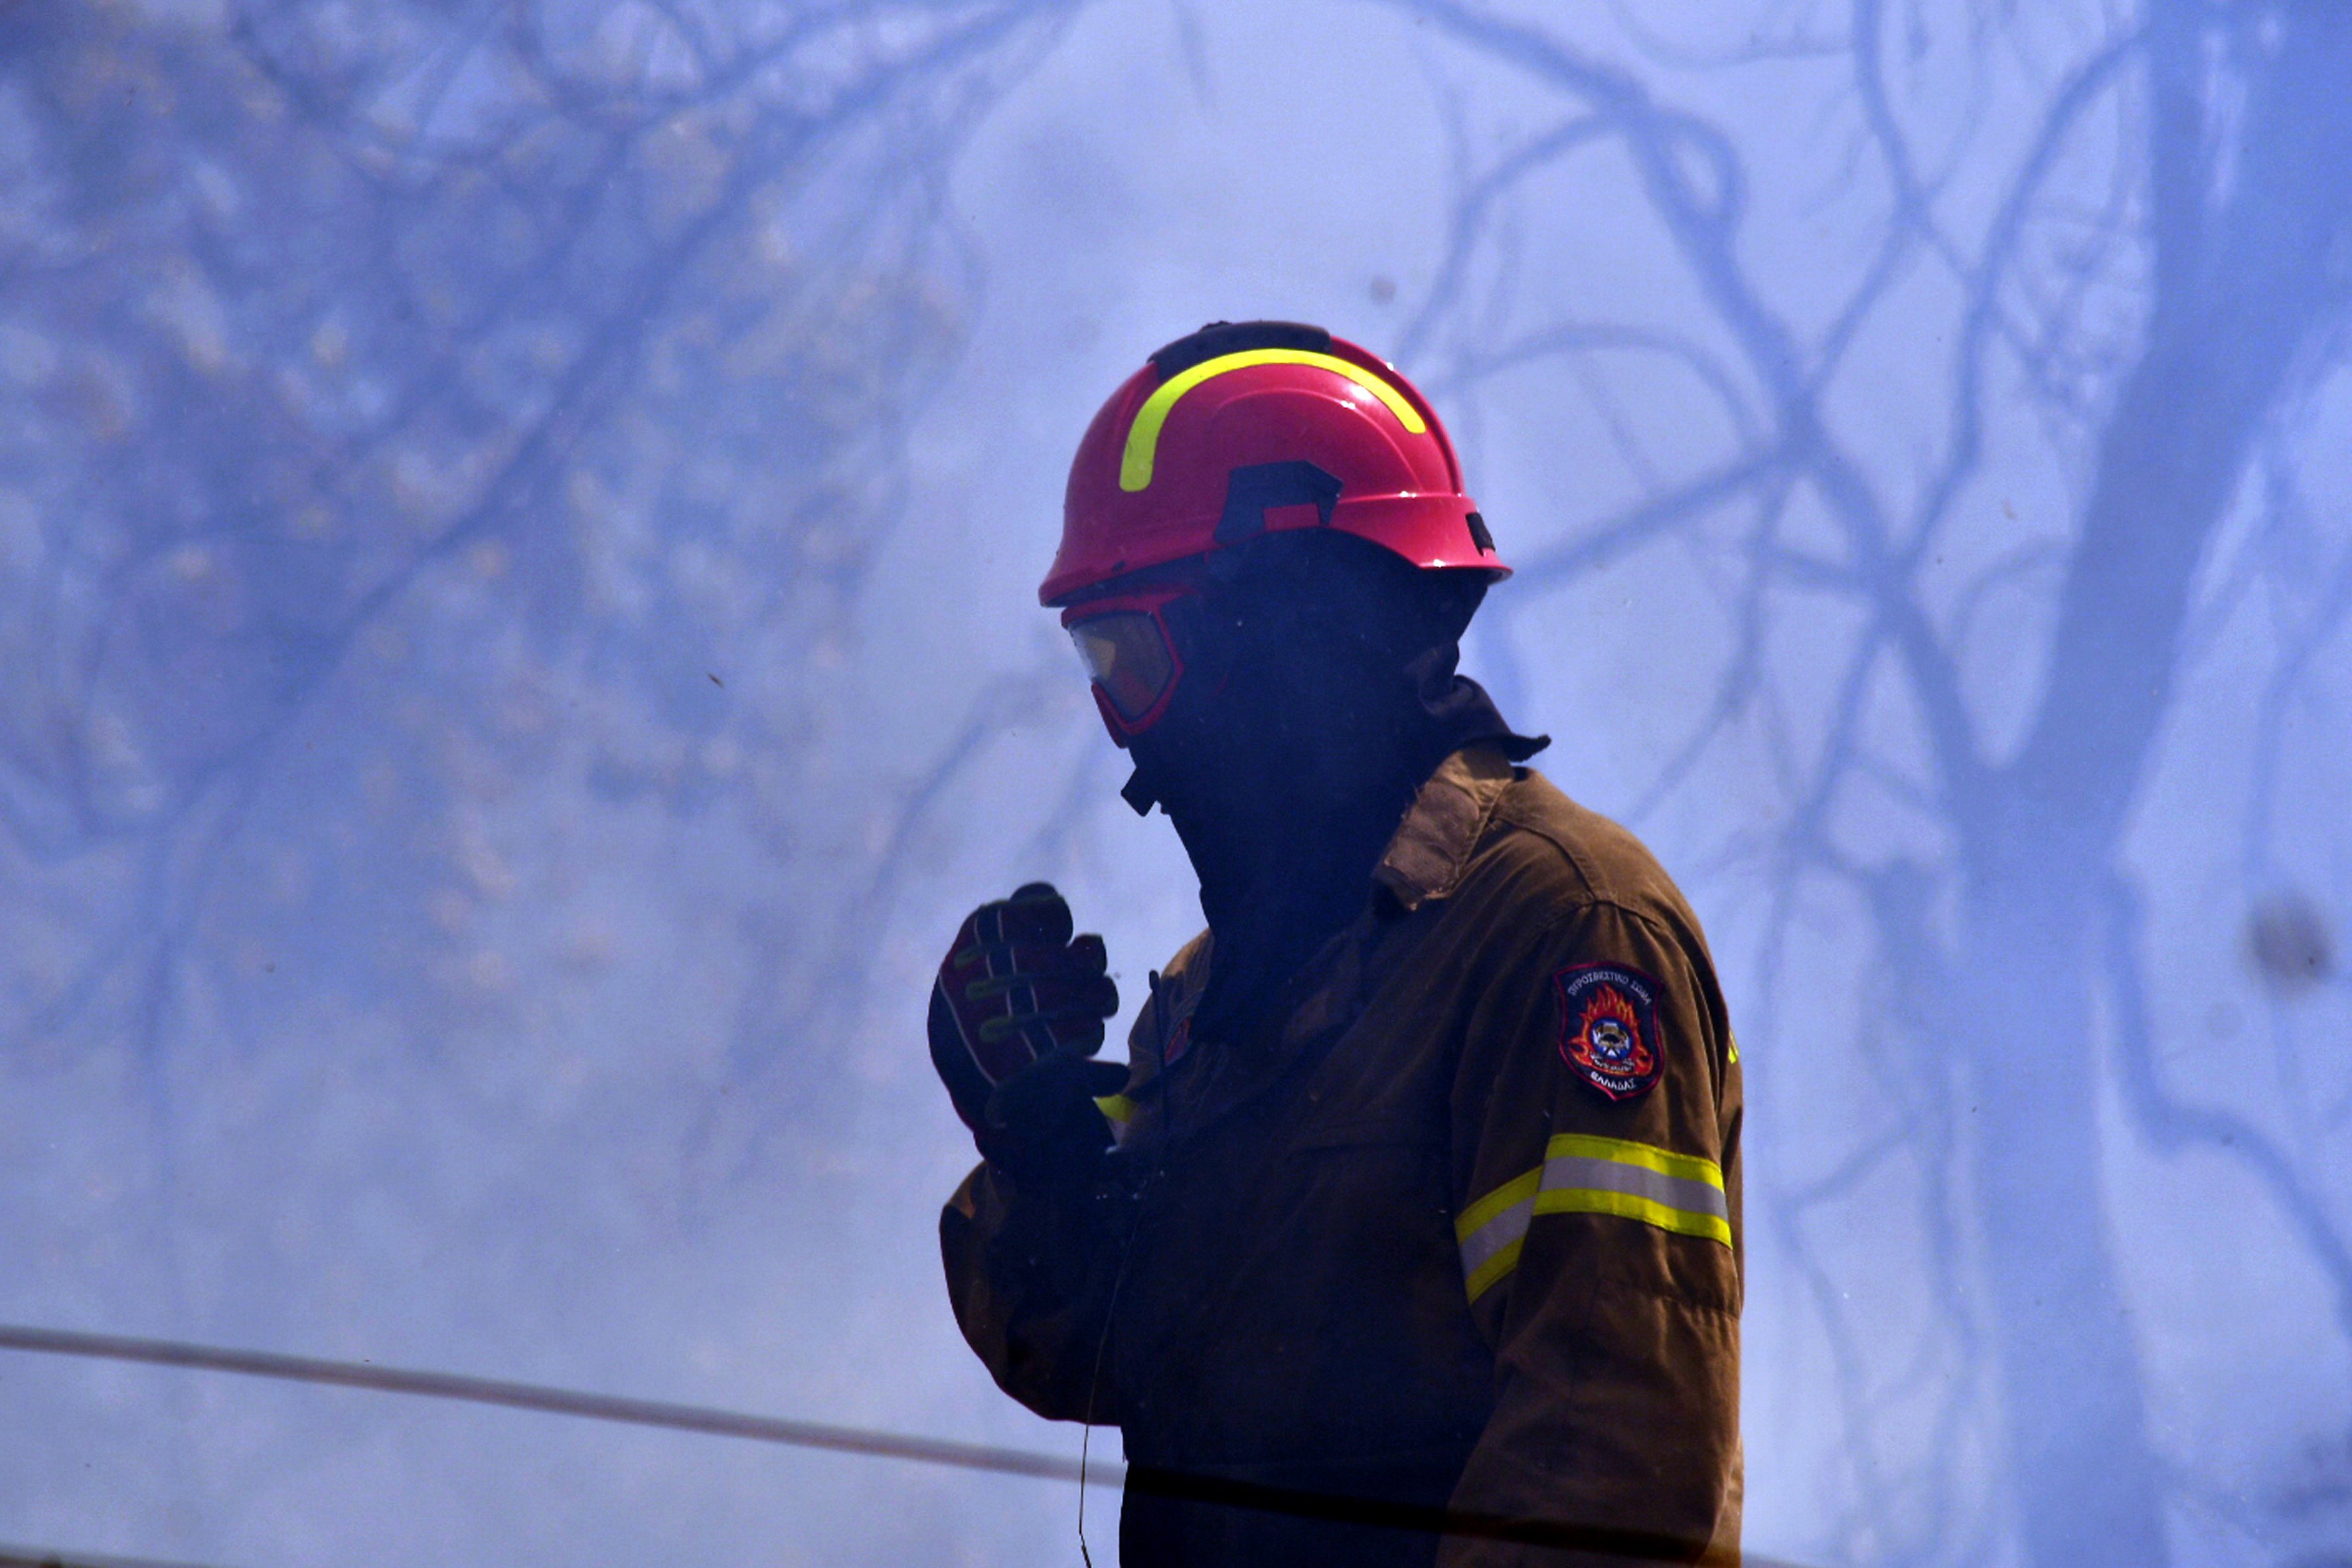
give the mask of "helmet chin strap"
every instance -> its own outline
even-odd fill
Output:
[[[1160,800],[1155,789],[1146,778],[1143,769],[1138,766],[1119,792],[1120,796],[1139,816],[1148,816]]]

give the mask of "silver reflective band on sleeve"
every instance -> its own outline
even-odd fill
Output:
[[[1516,1265],[1543,1173],[1539,1167],[1491,1194],[1468,1208],[1457,1221],[1457,1235],[1469,1299],[1475,1301],[1485,1289]]]
[[[1674,1153],[1652,1145],[1582,1134],[1561,1134],[1549,1141],[1544,1163],[1486,1194],[1465,1209],[1455,1222],[1467,1292],[1473,1301],[1516,1267],[1529,1224],[1538,1215],[1559,1213],[1602,1214],[1634,1219],[1671,1232],[1731,1243],[1729,1215],[1720,1169],[1713,1161]]]

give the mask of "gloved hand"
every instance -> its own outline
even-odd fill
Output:
[[[1066,901],[1050,884],[1028,884],[1007,900],[983,905],[964,921],[934,983],[927,1029],[933,1061],[962,1121],[971,1129],[982,1155],[1015,1177],[1088,1172],[1110,1142],[1108,1126],[1093,1100],[1118,1092],[1128,1078],[1124,1066],[1090,1059],[1105,1040],[1105,1022],[1118,1007],[1101,937],[1090,934],[1072,939],[1073,921]]]

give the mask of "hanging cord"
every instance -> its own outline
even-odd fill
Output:
[[[69,1552],[42,1549],[20,1544],[0,1544],[0,1568],[198,1568],[194,1563],[167,1563],[150,1559]]]
[[[1080,1468],[1064,1457],[823,1423],[786,1420],[708,1407],[624,1397],[450,1373],[155,1340],[0,1323],[0,1349],[190,1369],[414,1395],[746,1439],[793,1447],[898,1458],[967,1469],[1059,1480],[1077,1480]]]
[[[1173,1099],[1168,1088],[1166,1050],[1168,1032],[1160,1003],[1163,979],[1157,970],[1148,971],[1149,1005],[1153,1011],[1159,1069],[1157,1079],[1165,1121],[1158,1160],[1137,1189],[1135,1210],[1120,1249],[1119,1260],[1105,1310],[1104,1321],[1090,1374],[1079,1463],[1076,1528],[1083,1568],[1094,1568],[1086,1536],[1086,1509],[1092,1422],[1118,1302],[1128,1272],[1148,1196],[1163,1172],[1174,1131]]]
[[[435,1398],[1047,1479],[1085,1481],[1085,1466],[1063,1457],[825,1424],[781,1420],[735,1412],[446,1373],[199,1344],[0,1324],[0,1350],[198,1370]],[[1524,1543],[1649,1560],[1772,1568],[1798,1568],[1780,1559],[1707,1553],[1706,1543],[1663,1534],[1339,1495],[1148,1467],[1111,1466],[1108,1471],[1133,1491],[1156,1497],[1419,1532]],[[44,1568],[173,1568],[131,1559],[42,1559]],[[19,1560],[0,1548],[0,1568],[15,1568]]]

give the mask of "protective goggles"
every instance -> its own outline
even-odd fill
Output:
[[[1185,668],[1163,614],[1170,604],[1193,591],[1190,588],[1174,586],[1088,601],[1064,610],[1063,621],[1091,679],[1097,705],[1115,741],[1122,746],[1162,718]]]

